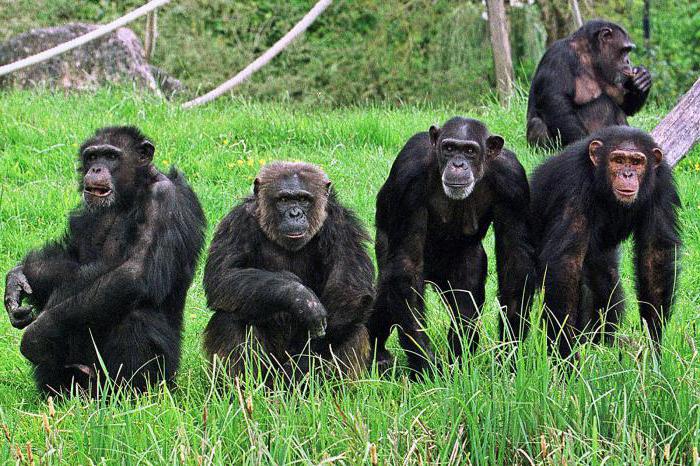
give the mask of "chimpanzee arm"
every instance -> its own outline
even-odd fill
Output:
[[[130,249],[128,259],[117,267],[107,270],[101,275],[85,284],[62,288],[53,293],[46,306],[45,311],[32,326],[40,327],[54,326],[59,329],[78,325],[96,328],[113,326],[119,319],[133,310],[134,305],[141,302],[159,306],[175,288],[190,283],[203,240],[204,217],[198,202],[189,188],[176,186],[174,182],[166,180],[154,184],[144,207],[144,222],[138,225],[137,241]]]
[[[508,327],[501,321],[501,335],[504,340],[512,337],[517,341],[527,336],[529,312],[535,284],[535,257],[531,234],[529,202],[529,188],[524,169],[513,154],[504,151],[494,162],[493,183],[498,199],[494,209],[494,223],[496,258],[499,288],[499,300],[502,306],[506,306],[505,315]]]
[[[58,287],[67,281],[75,278],[75,273],[79,266],[75,249],[70,244],[70,233],[62,241],[49,243],[41,249],[30,252],[22,262],[7,273],[4,297],[4,303],[12,326],[23,329],[34,321],[37,312],[42,312],[52,292]],[[22,305],[22,300],[27,298],[28,304]]]
[[[678,265],[681,243],[678,227],[676,212],[680,202],[671,178],[670,170],[665,164],[656,170],[663,172],[657,175],[657,185],[651,208],[645,210],[643,219],[635,233],[636,285],[641,318],[646,322],[652,340],[658,345],[661,341],[664,324],[670,316],[679,269]]]
[[[325,311],[313,291],[306,287],[296,275],[290,272],[274,272],[252,267],[253,263],[251,256],[259,253],[261,249],[259,242],[265,240],[255,219],[245,211],[245,206],[238,206],[219,226],[212,243],[204,274],[204,285],[208,306],[215,311],[230,312],[238,319],[244,322],[262,322],[274,319],[277,314],[287,312],[300,317],[300,309],[310,309],[309,323],[317,322],[325,316]]]
[[[575,334],[575,327],[577,320],[584,263],[590,237],[588,221],[578,210],[578,206],[568,205],[562,210],[561,215],[551,220],[544,233],[538,262],[541,268],[539,276],[544,277],[544,300],[550,344],[559,338],[559,347],[562,357],[566,357],[570,354]]]
[[[643,67],[639,67],[637,74],[625,82],[625,87],[628,91],[625,95],[621,107],[625,114],[629,116],[636,114],[644,105],[647,99],[651,87],[652,79],[648,70]]]
[[[408,209],[383,205],[378,202],[377,219],[377,255],[384,258],[380,260],[379,279],[376,303],[368,326],[372,338],[376,338],[382,346],[392,324],[399,324],[399,340],[406,353],[410,367],[417,371],[428,366],[428,361],[433,359],[430,342],[425,332],[425,316],[423,296],[424,286],[424,245],[427,233],[427,207],[418,204],[412,209]],[[406,215],[405,221],[392,223],[396,216],[389,213],[393,208]],[[387,222],[381,221],[382,215],[388,215],[391,219]]]
[[[32,289],[32,293],[28,297],[30,302],[40,310],[44,307],[53,291],[62,284],[73,279],[80,266],[77,257],[77,252],[71,243],[69,234],[63,241],[49,244],[39,250],[31,251],[20,265],[25,276]]]
[[[574,101],[575,89],[575,77],[561,65],[554,66],[550,64],[550,67],[539,71],[535,79],[535,105],[538,112],[544,121],[553,137],[560,135],[563,145],[587,136],[587,130],[578,115],[576,105]]]
[[[344,339],[356,326],[364,323],[369,315],[374,298],[373,269],[371,261],[365,249],[365,245],[369,240],[358,219],[349,211],[337,205],[329,205],[330,211],[320,235],[319,246],[325,259],[327,270],[324,287],[321,293],[321,301],[328,312],[328,326],[326,339],[332,341],[338,338]]]

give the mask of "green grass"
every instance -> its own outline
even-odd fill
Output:
[[[360,382],[316,381],[290,391],[269,391],[249,378],[238,393],[234,383],[222,391],[213,390],[200,349],[200,335],[209,317],[201,284],[201,265],[188,297],[183,362],[176,391],[159,386],[140,398],[126,396],[91,401],[80,397],[55,400],[55,416],[32,384],[30,368],[17,349],[21,333],[0,318],[0,460],[13,463],[17,457],[48,463],[100,463],[279,464],[369,464],[375,447],[380,464],[692,464],[700,442],[700,340],[697,329],[700,283],[700,235],[698,229],[700,154],[697,150],[675,169],[683,203],[681,215],[685,246],[675,314],[667,329],[661,362],[655,364],[641,330],[632,287],[633,275],[629,259],[622,262],[628,312],[622,331],[627,343],[618,348],[583,346],[580,367],[568,372],[553,366],[544,349],[542,334],[536,327],[524,345],[514,374],[495,363],[497,309],[492,233],[486,239],[490,268],[483,322],[485,337],[478,353],[460,367],[450,369],[423,383],[410,383],[400,366],[391,378],[368,374]],[[98,127],[110,124],[137,124],[156,142],[156,164],[162,169],[174,164],[185,172],[206,209],[210,232],[238,199],[250,192],[252,178],[264,160],[299,159],[317,163],[329,173],[343,202],[355,209],[372,232],[375,196],[398,150],[410,135],[457,113],[481,118],[507,142],[530,172],[543,156],[526,148],[524,137],[524,100],[518,100],[509,108],[356,108],[331,110],[227,100],[188,113],[158,101],[109,90],[95,95],[0,93],[0,269],[4,272],[21,259],[27,250],[62,234],[66,214],[79,202],[75,174],[77,146]],[[443,356],[447,316],[434,292],[427,295],[431,333]],[[632,122],[650,130],[663,111],[651,109]],[[246,403],[252,407],[252,415],[244,416]]]

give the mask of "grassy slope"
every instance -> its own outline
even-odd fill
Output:
[[[381,463],[471,461],[479,464],[521,462],[597,463],[608,457],[614,463],[647,463],[663,457],[668,444],[669,462],[689,464],[700,441],[700,364],[696,350],[700,256],[698,221],[700,168],[697,151],[677,168],[677,181],[683,198],[684,266],[674,319],[669,326],[662,363],[656,368],[644,347],[626,346],[620,350],[592,347],[583,348],[581,369],[568,381],[545,358],[540,331],[528,339],[515,376],[492,362],[496,319],[495,274],[490,272],[484,322],[486,335],[479,354],[463,367],[425,383],[409,383],[399,368],[395,377],[380,379],[372,375],[358,383],[310,384],[306,393],[267,392],[252,380],[242,390],[254,409],[250,418],[243,416],[235,388],[223,393],[212,391],[199,348],[199,337],[208,317],[201,284],[201,267],[188,298],[183,364],[176,392],[161,388],[136,400],[88,401],[78,398],[56,402],[56,416],[43,419],[50,411],[32,385],[29,367],[17,350],[20,334],[0,318],[0,419],[11,441],[0,439],[0,460],[15,458],[18,446],[26,459],[28,441],[34,456],[72,463],[137,461],[246,464],[299,462],[305,464],[336,457],[336,463],[367,463],[374,443]],[[302,159],[320,164],[331,176],[342,200],[355,209],[370,228],[373,222],[374,197],[402,143],[413,133],[457,113],[483,118],[494,132],[500,133],[530,171],[542,157],[526,149],[523,133],[524,101],[505,110],[498,107],[450,109],[354,109],[325,111],[227,101],[187,113],[156,102],[105,91],[94,97],[16,93],[0,95],[0,270],[7,271],[27,250],[61,234],[67,212],[78,203],[73,159],[79,143],[100,125],[129,123],[138,125],[156,141],[158,167],[175,164],[186,173],[204,205],[211,230],[239,198],[249,192],[252,178],[262,162],[274,159]],[[630,261],[625,259],[623,273],[630,309],[623,331],[634,343],[642,340],[633,294]],[[428,298],[436,345],[444,347],[445,313],[433,293]],[[651,110],[634,121],[648,130],[659,118]],[[493,236],[488,234],[487,251],[493,257]]]

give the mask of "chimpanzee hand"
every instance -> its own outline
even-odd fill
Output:
[[[6,279],[6,283],[4,299],[5,307],[9,317],[11,325],[16,328],[22,329],[31,324],[35,317],[33,307],[29,305],[21,306],[22,299],[33,292],[23,272],[22,266],[17,266],[8,272]]]
[[[40,364],[50,362],[54,362],[65,356],[64,346],[64,340],[59,324],[52,316],[50,312],[45,312],[40,314],[25,330],[20,345],[20,351],[24,357],[34,364]]]
[[[314,292],[305,286],[300,284],[295,291],[293,302],[293,311],[298,318],[305,324],[312,338],[319,338],[325,335],[327,324],[327,311]]]
[[[650,72],[644,67],[640,66],[634,68],[634,75],[630,78],[628,87],[630,87],[635,91],[639,93],[647,92],[650,88],[652,83],[652,78]]]
[[[282,365],[282,372],[285,378],[288,383],[299,383],[310,370],[310,359],[308,355],[303,354],[290,357],[291,358]]]

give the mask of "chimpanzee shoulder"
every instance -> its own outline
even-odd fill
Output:
[[[491,187],[502,201],[507,202],[515,202],[519,204],[528,205],[530,197],[529,187],[525,170],[515,154],[515,153],[507,149],[502,149],[501,153],[494,159],[490,163],[488,167],[486,177]]]
[[[420,132],[409,139],[398,155],[393,164],[388,177],[377,196],[376,226],[387,231],[396,221],[397,217],[406,217],[407,212],[402,209],[409,209],[426,204],[429,175],[435,162],[431,156],[431,144],[428,132]]]
[[[579,212],[585,212],[595,207],[593,192],[594,178],[594,173],[590,168],[591,163],[587,152],[588,139],[584,139],[566,146],[560,154],[551,156],[532,172],[530,179],[531,211],[536,231],[545,228],[545,224],[537,219],[559,219],[558,213],[568,208],[572,208]],[[536,238],[539,233],[535,231]]]
[[[214,251],[227,249],[233,244],[258,244],[267,240],[262,230],[254,213],[254,198],[251,196],[246,198],[229,212],[221,221],[216,229],[209,256],[211,260]]]
[[[656,228],[657,242],[669,244],[677,244],[681,235],[680,228],[675,211],[681,207],[681,201],[673,175],[671,168],[664,159],[655,169],[655,178],[654,183],[656,186],[663,187],[663,189],[655,189],[651,192],[651,196],[648,203],[649,207],[641,212],[640,224],[648,225],[655,223],[654,218],[661,218],[670,219],[665,223],[660,223],[656,222]]]
[[[554,82],[562,82],[561,73],[576,75],[580,72],[580,64],[578,58],[571,46],[571,39],[568,37],[556,41],[547,50],[542,58],[537,70],[538,78],[542,79],[545,78],[554,80]]]
[[[338,202],[334,191],[332,190],[328,200],[327,209],[327,217],[322,227],[318,233],[318,245],[326,262],[331,262],[340,254],[356,254],[369,260],[359,262],[363,267],[358,272],[369,277],[369,281],[373,281],[373,270],[366,249],[371,239],[368,233],[355,213]]]

